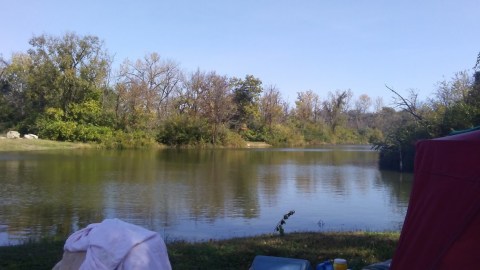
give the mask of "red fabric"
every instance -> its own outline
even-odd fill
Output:
[[[393,258],[391,270],[410,269],[480,269],[480,130],[467,133],[431,140],[427,140],[417,143],[416,150],[414,181],[407,213],[397,249]]]

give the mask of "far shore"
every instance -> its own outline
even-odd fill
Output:
[[[8,139],[5,137],[0,137],[0,152],[13,151],[25,151],[48,150],[75,149],[101,148],[103,146],[93,143],[69,142],[56,141],[40,139],[27,139],[23,138],[13,139]],[[264,148],[273,147],[269,144],[264,142],[246,142],[245,148]],[[158,146],[161,148],[167,147],[159,144]]]
[[[0,152],[13,151],[24,151],[47,150],[74,149],[84,148],[94,148],[97,146],[94,144],[74,142],[63,142],[47,140],[39,139],[26,139],[22,138],[18,139],[12,139],[2,138],[0,141]]]

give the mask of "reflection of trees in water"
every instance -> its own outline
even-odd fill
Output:
[[[74,154],[58,154],[53,156],[40,153],[35,154],[29,153],[18,156],[0,164],[0,170],[7,175],[2,181],[1,185],[13,187],[7,192],[1,192],[2,201],[14,200],[15,204],[0,204],[0,214],[3,222],[7,223],[10,234],[22,234],[28,231],[32,236],[45,235],[65,236],[84,225],[81,220],[102,220],[103,218],[97,206],[102,194],[98,191],[93,190],[87,193],[83,193],[84,186],[99,181],[94,172],[99,164],[84,162],[85,158]],[[83,179],[88,179],[86,184]]]
[[[407,209],[411,191],[413,179],[413,174],[409,173],[401,173],[393,171],[380,170],[377,179],[376,184],[387,187],[390,194],[388,197],[393,211],[400,214],[405,215]]]
[[[312,149],[262,149],[252,150],[216,149],[168,149],[157,151],[101,151],[59,152],[55,154],[41,153],[28,153],[10,157],[0,163],[0,169],[7,177],[0,181],[0,214],[2,221],[9,225],[9,233],[14,234],[30,231],[37,235],[66,235],[91,223],[114,217],[125,219],[155,230],[178,225],[186,215],[194,220],[213,223],[217,218],[234,217],[250,219],[260,216],[260,198],[271,206],[277,205],[286,182],[292,183],[295,189],[303,193],[314,193],[320,188],[343,194],[354,189],[361,192],[368,184],[376,167],[377,153],[369,151],[345,151],[333,147],[320,150]],[[392,190],[392,196],[406,196],[401,192],[395,190],[399,184],[386,178],[385,182]]]

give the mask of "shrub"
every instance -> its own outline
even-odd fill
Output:
[[[63,120],[64,115],[65,115],[63,110],[59,108],[55,108],[49,107],[50,108],[46,108],[44,116],[48,119],[56,121],[60,121]]]
[[[247,141],[258,142],[267,140],[266,139],[266,134],[265,134],[263,129],[253,130],[255,129],[250,129],[246,128],[248,129],[241,130],[239,134]]]
[[[80,124],[75,128],[74,135],[74,140],[76,141],[87,142],[95,142],[99,143],[112,137],[113,131],[112,129],[108,127],[96,126],[89,124],[83,124],[85,125]]]
[[[156,140],[161,143],[172,146],[199,145],[206,143],[211,143],[211,135],[209,131],[208,124],[204,120],[197,118],[189,118],[185,116],[178,116],[170,119],[165,122],[157,135]]]
[[[350,129],[342,127],[337,127],[336,131],[335,132],[335,143],[344,144],[350,144],[367,143],[362,141],[357,131],[353,129]]]
[[[118,131],[113,132],[111,136],[104,137],[101,143],[105,148],[112,149],[136,149],[147,148],[155,146],[156,144],[155,140],[153,136],[143,131],[125,132],[120,130],[116,130]]]
[[[69,106],[70,114],[69,112],[68,118],[76,122],[84,124],[98,124],[98,120],[101,119],[102,109],[99,102],[94,100],[90,100],[79,104],[74,103]]]
[[[300,146],[305,144],[304,136],[294,129],[288,126],[282,125],[273,125],[268,131],[266,137],[266,142],[272,145],[295,146]]]
[[[239,134],[231,130],[225,126],[220,126],[218,130],[218,141],[219,141],[221,145],[228,147],[244,147],[246,143],[242,136]]]
[[[301,131],[307,143],[313,145],[318,145],[332,142],[332,135],[330,129],[325,127],[325,125],[321,123],[305,123],[302,128],[300,128]]]
[[[51,121],[43,119],[38,122],[39,133],[39,137],[52,140],[65,141],[75,141],[75,137],[76,123],[71,121],[65,121],[55,120]]]

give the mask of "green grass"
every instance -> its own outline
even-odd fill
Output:
[[[329,233],[293,233],[282,236],[270,235],[194,243],[178,241],[168,242],[167,247],[172,268],[176,270],[187,269],[248,269],[256,255],[276,256],[305,259],[311,261],[313,268],[318,263],[339,257],[347,259],[349,268],[354,269],[360,269],[364,266],[391,258],[393,254],[399,238],[399,232],[386,233],[368,232],[333,232]],[[63,241],[54,241],[50,240],[14,246],[0,247],[0,269],[51,269],[60,260],[62,255]]]
[[[96,145],[83,143],[63,142],[47,140],[37,139],[0,139],[0,151],[22,151],[45,150],[73,149],[80,148],[91,148]]]

